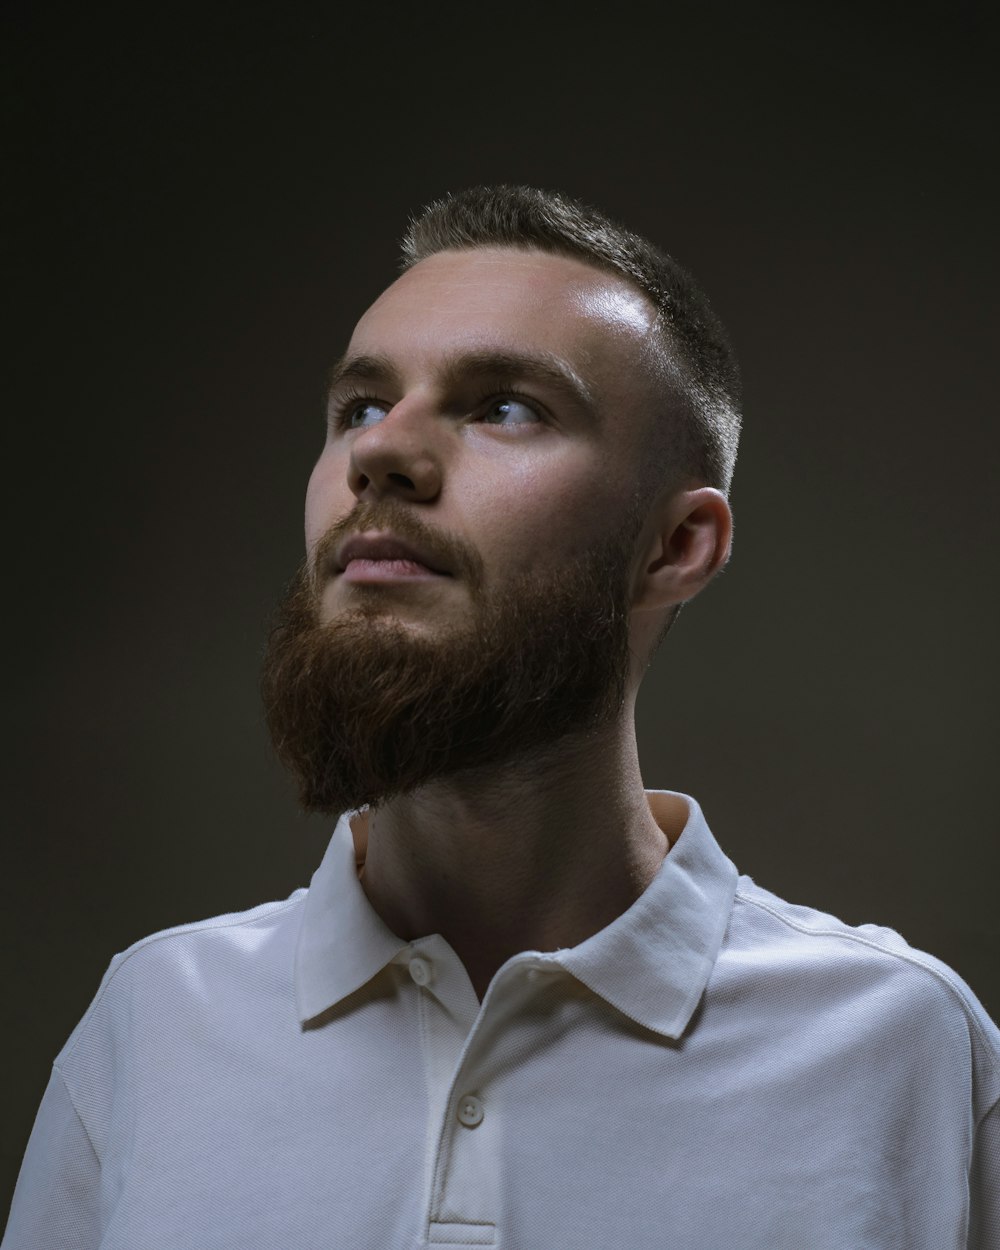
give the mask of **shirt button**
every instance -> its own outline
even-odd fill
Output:
[[[473,1095],[465,1095],[460,1100],[458,1106],[458,1119],[464,1125],[471,1128],[476,1126],[484,1119],[484,1111],[481,1101]]]
[[[415,983],[422,986],[428,985],[432,979],[433,975],[432,965],[426,959],[419,957],[414,957],[409,963],[409,971],[412,978]]]

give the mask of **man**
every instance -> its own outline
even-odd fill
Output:
[[[1000,1033],[959,976],[894,933],[788,904],[739,874],[716,843],[695,800],[671,791],[643,791],[632,716],[641,676],[678,610],[726,565],[733,526],[727,499],[739,430],[737,370],[721,327],[690,278],[653,246],[577,203],[527,188],[480,188],[431,205],[408,230],[404,271],[363,315],[331,379],[327,436],[306,495],[306,560],[282,602],[265,655],[261,690],[276,751],[295,776],[304,808],[340,818],[313,882],[285,901],[152,935],[114,958],[93,1004],[58,1056],[24,1160],[3,1250],[502,1247],[514,1250],[628,1247],[946,1250],[1000,1245]]]

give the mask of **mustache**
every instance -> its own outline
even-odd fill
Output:
[[[466,540],[429,525],[400,500],[392,497],[375,501],[359,501],[347,516],[333,523],[317,541],[311,551],[308,563],[314,592],[320,590],[325,570],[330,568],[339,545],[348,536],[374,530],[389,531],[402,540],[411,542],[451,567],[475,589],[482,586],[484,578],[484,562],[478,551]]]

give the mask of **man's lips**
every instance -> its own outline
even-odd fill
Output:
[[[350,582],[369,582],[439,578],[441,574],[416,561],[400,559],[373,559],[351,558],[341,574],[343,580]]]
[[[451,576],[438,559],[409,541],[400,539],[389,533],[368,533],[351,535],[343,541],[337,551],[333,572],[344,575],[346,580],[385,580],[403,577]]]

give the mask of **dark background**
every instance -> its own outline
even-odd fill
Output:
[[[270,757],[255,690],[266,617],[302,555],[302,492],[322,440],[322,379],[362,310],[391,279],[404,221],[428,199],[475,182],[526,181],[590,200],[669,249],[700,278],[729,327],[745,369],[746,427],[734,486],[735,558],[724,576],[684,612],[643,688],[639,728],[645,784],[696,794],[727,853],[765,887],[853,922],[882,922],[950,963],[1000,1016],[996,770],[997,426],[987,328],[995,282],[991,37],[978,6],[774,9],[666,4],[654,29],[621,5],[587,19],[576,6],[491,11],[430,6],[264,20],[177,9],[131,19],[7,7],[7,209],[14,217],[4,283],[10,295],[7,487],[9,583],[7,818],[3,873],[4,1089],[0,1188],[11,1187],[51,1061],[88,1004],[112,955],[153,930],[288,896],[318,865],[333,823],[298,815],[290,787]]]

